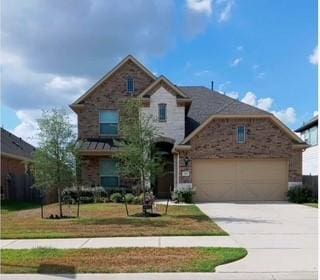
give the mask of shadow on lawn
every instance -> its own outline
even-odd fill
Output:
[[[36,273],[43,274],[57,274],[54,276],[59,276],[59,274],[63,277],[72,278],[72,279],[76,278],[76,271],[75,267],[70,265],[50,264],[43,263],[39,265],[33,265],[35,266],[29,265],[22,265],[12,264],[2,263],[3,268],[11,268],[15,270],[15,271],[19,271],[19,269],[25,270],[26,269],[36,269]],[[1,273],[9,273],[5,271]],[[2,269],[5,270],[7,269]]]
[[[174,221],[164,220],[158,220],[150,218],[143,218],[129,217],[127,218],[112,218],[92,219],[94,218],[87,219],[83,219],[79,220],[79,224],[86,225],[133,225],[139,227],[149,226],[160,227],[171,225],[174,225],[175,223]]]
[[[1,204],[1,210],[4,211],[9,211],[7,212],[14,211],[25,210],[39,208],[40,206],[39,204],[30,202],[25,202],[7,201],[2,201]]]
[[[207,216],[203,215],[199,214],[200,215],[179,215],[175,216],[175,218],[180,219],[187,219],[194,220],[198,222],[209,222],[212,220]]]
[[[247,224],[256,223],[260,223],[273,224],[277,224],[274,221],[262,219],[256,218],[258,219],[251,219],[239,218],[221,217],[216,217],[213,219],[217,222],[235,223],[249,223]]]
[[[69,265],[51,264],[41,263],[43,264],[40,264],[37,270],[37,273],[44,274],[69,274],[68,278],[75,278],[76,276],[75,277],[76,270],[74,266]],[[74,275],[69,275],[72,274]]]

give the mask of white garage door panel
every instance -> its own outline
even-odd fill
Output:
[[[196,188],[195,201],[222,201],[269,200],[285,200],[288,183],[288,165],[287,160],[280,159],[250,160],[230,160],[218,159],[212,160],[201,159],[193,161],[193,184]]]

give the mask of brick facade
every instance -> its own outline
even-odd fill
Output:
[[[293,148],[294,141],[276,124],[263,112],[267,118],[224,118],[214,119],[195,136],[190,141],[191,150],[181,151],[174,156],[175,174],[175,186],[192,184],[192,159],[261,159],[280,158],[288,160],[289,165],[288,182],[293,183],[302,182],[302,150]],[[140,94],[154,82],[154,78],[149,75],[133,61],[128,60],[109,77],[90,93],[80,104],[83,104],[77,109],[78,119],[78,139],[91,139],[106,138],[99,135],[99,110],[119,110],[123,102]],[[167,122],[157,124],[164,135],[163,136],[180,143],[185,136],[185,118],[186,114],[184,104],[179,104],[175,91],[162,80],[147,93],[150,98],[144,105],[143,111],[151,114],[157,119],[158,110],[158,103],[167,103]],[[105,156],[85,156],[82,167],[82,179],[84,184],[91,185],[100,185],[100,176],[99,172],[100,160],[109,157]],[[236,130],[239,125],[245,125],[247,130],[247,138],[245,144],[238,144]],[[127,81],[129,77],[134,79],[135,91],[132,95],[127,92]],[[182,176],[183,171],[189,171],[189,176]],[[188,156],[189,161],[186,167],[185,160]],[[201,111],[202,105],[195,108]],[[120,112],[120,123],[121,121],[121,110]]]
[[[118,110],[123,102],[132,97],[127,91],[127,79],[130,77],[134,79],[135,83],[135,89],[134,96],[138,95],[152,83],[153,79],[135,64],[129,61],[121,67],[110,77],[95,89],[83,102],[84,106],[78,113],[78,136],[80,139],[99,138],[99,111],[107,109]],[[121,120],[121,113],[120,118]]]
[[[289,182],[302,182],[302,150],[295,150],[292,145],[293,143],[286,133],[270,120],[258,118],[246,119],[229,119],[214,119],[196,135],[190,140],[191,150],[180,152],[179,157],[180,174],[179,183],[192,183],[192,159],[252,159],[275,158],[284,158],[289,160]],[[247,130],[247,138],[245,144],[238,144],[236,130],[238,125],[245,125]],[[186,177],[182,177],[182,172],[186,170],[190,171],[190,176]],[[187,168],[185,165],[184,160],[187,156],[190,160]]]

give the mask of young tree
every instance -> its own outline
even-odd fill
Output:
[[[140,187],[143,194],[143,204],[145,205],[146,201],[146,193],[150,188],[151,177],[163,173],[163,168],[164,164],[162,154],[155,148],[155,141],[157,137],[161,136],[158,129],[154,124],[154,119],[150,116],[142,113],[140,110],[142,104],[138,100],[132,99],[125,102],[121,109],[121,115],[120,130],[121,140],[115,141],[120,151],[113,156],[118,163],[120,174],[125,177],[136,178],[140,183]],[[146,214],[145,207],[144,208],[144,213]]]
[[[39,148],[36,150],[34,160],[34,172],[35,182],[34,186],[44,193],[51,189],[57,189],[58,193],[59,209],[60,217],[63,217],[62,206],[62,189],[71,186],[75,179],[75,159],[74,155],[75,147],[75,135],[73,131],[73,127],[70,123],[68,115],[64,109],[53,109],[50,111],[44,111],[41,118],[37,120],[39,128],[38,138],[39,140]]]

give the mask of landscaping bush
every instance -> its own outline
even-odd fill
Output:
[[[142,200],[140,196],[134,196],[132,203],[135,204],[141,204],[142,202]]]
[[[194,190],[191,188],[193,187],[186,187],[178,189],[172,193],[172,200],[173,200],[178,203],[182,202],[187,203],[191,203],[193,202],[193,198]]]
[[[110,197],[110,199],[112,202],[119,203],[123,201],[123,198],[121,194],[119,193],[113,193]]]
[[[130,204],[133,203],[133,202],[135,198],[135,196],[133,194],[129,193],[125,195],[125,198],[126,202]]]
[[[63,202],[67,204],[68,203],[72,204],[77,203],[78,199],[78,194],[79,196],[81,204],[82,203],[91,203],[106,202],[109,200],[108,197],[108,192],[102,187],[101,186],[93,187],[80,186],[79,189],[79,195],[78,192],[78,188],[74,186],[74,187],[69,188],[65,188],[62,193],[62,198]]]
[[[308,188],[304,186],[300,185],[292,188],[289,190],[287,195],[290,202],[299,203],[313,202],[312,195],[312,191]]]

